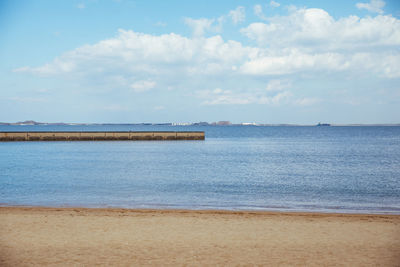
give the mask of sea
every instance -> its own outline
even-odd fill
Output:
[[[2,125],[0,131],[205,131],[205,141],[106,141],[0,142],[0,206],[98,207],[110,207],[144,209],[238,210],[263,211],[292,211],[311,212],[400,214],[400,127],[392,126],[242,126],[178,126],[156,125]]]

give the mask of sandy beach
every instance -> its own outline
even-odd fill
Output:
[[[61,265],[115,265],[119,266],[138,265],[264,265],[335,266],[339,265],[354,266],[400,266],[400,215],[365,215],[302,213],[256,212],[158,210],[95,209],[75,208],[7,207],[0,207],[0,266]]]

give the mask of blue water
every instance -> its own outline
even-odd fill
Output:
[[[74,206],[97,207],[205,209],[303,211],[377,213],[389,213],[400,214],[400,127],[268,127],[246,126],[171,126],[94,125],[90,126],[0,126],[0,131],[21,131],[138,130],[206,131],[206,141],[106,141],[84,142],[0,142],[0,205]]]

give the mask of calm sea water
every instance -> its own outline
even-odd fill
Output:
[[[157,208],[303,211],[381,213],[400,213],[400,127],[267,127],[245,126],[199,126],[195,127],[111,125],[107,126],[0,126],[0,131],[20,131],[139,130],[206,131],[206,141],[133,141],[57,142],[0,142],[0,205],[80,206],[89,207]]]

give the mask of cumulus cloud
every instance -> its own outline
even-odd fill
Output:
[[[224,41],[220,35],[207,38],[188,38],[173,33],[158,36],[130,31],[119,30],[119,34],[114,38],[101,41],[93,45],[86,45],[65,53],[51,62],[39,67],[24,67],[13,70],[17,72],[28,72],[40,75],[58,75],[78,77],[95,75],[112,78],[113,82],[129,85],[137,80],[131,77],[146,77],[145,80],[152,75],[217,75],[228,71],[231,72],[233,66],[240,65],[251,56],[255,56],[260,48],[247,47],[236,41]]]
[[[385,6],[385,2],[382,0],[372,0],[368,3],[363,2],[361,3],[356,3],[356,7],[359,9],[365,9],[369,11],[370,12],[382,14],[383,12],[383,7]]]
[[[189,38],[175,34],[153,35],[121,30],[116,37],[98,42],[92,45],[86,45],[65,53],[51,62],[37,67],[24,66],[13,71],[18,72],[28,72],[40,75],[59,75],[78,77],[99,75],[116,80],[123,86],[132,85],[138,78],[143,80],[156,75],[176,77],[176,72],[187,77],[202,75],[229,75],[234,72],[244,75],[286,75],[298,72],[316,71],[320,72],[327,71],[361,70],[372,71],[382,76],[391,77],[400,77],[399,54],[396,48],[400,45],[400,21],[394,17],[381,15],[374,17],[360,18],[352,16],[336,20],[322,9],[299,9],[288,15],[273,18],[270,23],[253,23],[241,30],[243,34],[257,41],[258,46],[244,46],[239,42],[230,40],[226,41],[219,35],[206,38]],[[205,30],[200,27],[196,35],[203,34]],[[205,25],[211,25],[208,21]]]
[[[212,26],[215,20],[216,19],[209,19],[205,18],[197,19],[189,18],[185,18],[185,24],[192,28],[193,34],[193,36],[197,37],[201,37],[208,31],[212,29]]]
[[[280,16],[268,18],[269,23],[253,23],[246,27],[241,29],[241,33],[251,39],[256,41],[259,47],[267,47],[257,57],[245,62],[240,68],[243,73],[255,75],[279,75],[314,70],[318,72],[353,70],[372,71],[383,77],[400,77],[400,63],[395,63],[399,56],[397,49],[400,44],[400,20],[388,15],[379,15],[375,17],[360,18],[356,16],[345,17],[336,20],[325,11],[321,9],[312,8],[308,9],[295,9],[286,16]]]
[[[314,8],[304,9],[297,9],[286,16],[280,16],[269,18],[270,23],[253,23],[246,27],[241,29],[242,34],[256,41],[260,46],[279,47],[294,47],[312,50],[329,50],[344,49],[351,50],[375,47],[378,46],[396,46],[400,45],[400,20],[393,17],[380,15],[375,17],[360,18],[356,16],[350,16],[336,20],[325,11],[321,9]]]
[[[62,54],[50,62],[39,66],[25,66],[15,69],[14,72],[69,79],[97,90],[102,86],[108,90],[119,90],[129,96],[136,92],[144,92],[157,88],[157,92],[174,94],[186,90],[194,90],[197,101],[205,105],[232,104],[266,104],[273,105],[287,103],[304,106],[318,103],[318,99],[307,98],[295,100],[293,95],[290,81],[302,77],[325,75],[339,75],[344,78],[353,77],[365,77],[400,78],[400,21],[392,16],[383,15],[361,18],[354,16],[335,19],[322,9],[295,9],[287,15],[268,18],[267,23],[253,23],[241,29],[242,34],[255,41],[253,45],[245,45],[239,41],[225,40],[219,35],[204,37],[205,32],[214,31],[219,22],[214,19],[187,20],[188,24],[192,23],[194,34],[192,38],[173,33],[158,35],[146,34],[128,30],[119,30],[116,36],[93,44],[82,46]],[[203,90],[206,88],[218,88],[213,90]]]
[[[399,64],[395,63],[399,54],[396,49],[400,44],[400,20],[393,17],[380,15],[375,17],[360,18],[355,16],[351,16],[335,20],[325,10],[313,8],[309,9],[304,8],[300,9],[294,9],[286,16],[279,16],[268,18],[269,23],[253,23],[246,27],[241,29],[242,34],[255,41],[259,46],[265,48],[258,56],[247,61],[241,65],[241,71],[246,74],[259,75],[280,75],[312,70],[321,71],[339,71],[360,69],[366,71],[373,71],[384,77],[399,77]],[[362,64],[360,58],[362,58],[367,62],[374,62],[374,64]]]
[[[323,53],[313,54],[301,53],[295,49],[287,54],[280,56],[264,56],[247,61],[241,67],[240,71],[245,74],[259,76],[284,75],[302,72],[324,73],[350,71],[356,73],[374,73],[381,77],[394,78],[400,77],[400,55],[390,52],[376,53],[355,53],[350,55],[337,53]]]
[[[190,18],[185,18],[184,23],[192,29],[193,35],[195,37],[203,37],[207,32],[216,33],[221,33],[222,31],[223,25],[229,17],[235,25],[241,23],[245,21],[245,8],[239,5],[236,9],[232,10],[227,14],[222,15],[216,18],[202,18],[198,19]]]
[[[245,21],[245,8],[241,6],[238,6],[235,10],[231,10],[229,13],[229,15],[231,18],[233,23],[236,24],[240,23]]]
[[[257,75],[279,75],[293,73],[300,71],[308,71],[312,70],[317,72],[330,70],[339,71],[347,69],[350,63],[344,55],[333,53],[311,54],[302,53],[296,50],[293,50],[284,55],[278,55],[262,56],[251,60],[244,63],[241,68],[241,71],[246,74]]]

